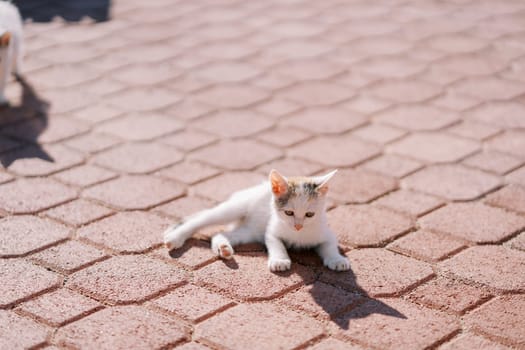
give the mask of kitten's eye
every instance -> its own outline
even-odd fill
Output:
[[[293,216],[294,214],[294,212],[289,210],[287,210],[283,212],[288,216]]]
[[[314,216],[316,214],[313,212],[308,212],[304,215],[309,218],[310,218]]]

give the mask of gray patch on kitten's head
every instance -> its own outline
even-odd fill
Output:
[[[305,177],[293,177],[288,179],[287,183],[288,185],[287,192],[282,195],[275,198],[275,204],[277,208],[281,208],[285,207],[292,198],[302,195],[308,196],[308,200],[312,200],[317,198],[319,194],[317,190],[319,185],[313,179]]]

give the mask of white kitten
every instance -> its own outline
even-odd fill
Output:
[[[327,182],[337,171],[318,177],[300,177],[287,179],[273,169],[270,173],[270,181],[235,193],[226,201],[209,210],[205,210],[191,217],[180,225],[169,228],[164,234],[164,242],[169,249],[179,248],[195,232],[207,226],[221,224],[233,223],[228,232],[218,234],[212,237],[211,249],[222,258],[231,258],[234,252],[232,245],[254,242],[265,242],[269,256],[268,265],[271,271],[284,271],[290,269],[291,263],[286,247],[308,248],[314,247],[322,259],[325,266],[333,270],[343,271],[350,268],[349,260],[339,253],[336,236],[328,226],[325,210],[325,197],[328,189]]]
[[[5,104],[8,102],[4,94],[5,88],[11,73],[19,74],[21,71],[22,49],[23,41],[22,20],[18,10],[14,5],[9,2],[4,1],[0,1],[0,104]]]

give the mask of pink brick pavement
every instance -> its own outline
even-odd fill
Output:
[[[25,25],[27,56],[23,84],[12,81],[6,89],[13,105],[0,111],[0,348],[171,349],[492,349],[525,348],[525,2],[513,0],[248,1],[112,0],[110,21],[96,23],[71,17],[71,11],[94,15],[84,1],[71,9],[25,1],[24,14],[36,20]],[[330,191],[330,222],[339,236],[341,248],[351,261],[352,271],[341,273],[329,272],[312,252],[293,253],[292,271],[275,275],[267,270],[264,249],[256,245],[241,247],[235,260],[222,262],[211,253],[207,236],[221,228],[210,228],[170,255],[162,245],[162,232],[171,222],[223,200],[233,191],[260,182],[273,166],[286,174],[315,174],[339,167]],[[76,21],[52,19],[54,13]]]

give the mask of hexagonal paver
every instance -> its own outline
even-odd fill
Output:
[[[318,163],[333,167],[343,167],[352,166],[364,161],[377,155],[380,153],[380,148],[375,144],[361,141],[356,138],[345,136],[335,136],[331,137],[319,137],[300,144],[289,149],[288,153],[293,156]],[[344,150],[344,152],[334,152],[334,150]]]
[[[417,348],[424,348],[429,347],[445,339],[458,330],[460,326],[452,316],[418,306],[409,302],[398,299],[386,299],[382,300],[371,300],[340,317],[339,323],[349,324],[346,330],[342,331],[342,335],[377,348],[386,349]]]
[[[369,90],[375,96],[399,103],[413,103],[420,102],[427,100],[440,94],[441,90],[438,86],[415,80],[400,80],[396,81],[389,81],[378,84]]]
[[[455,125],[447,129],[451,133],[458,136],[478,140],[483,140],[488,138],[500,132],[500,129],[487,124],[465,121],[461,123]]]
[[[500,185],[500,178],[486,173],[471,169],[458,165],[434,165],[423,169],[405,178],[402,182],[409,188],[453,200],[467,200],[474,199],[490,191]]]
[[[284,120],[283,124],[287,126],[291,126],[311,132],[318,133],[336,134],[343,133],[366,123],[366,118],[361,115],[344,109],[326,108],[316,107],[318,108],[310,108],[305,111],[300,112],[289,117]]]
[[[137,143],[133,144],[125,144],[98,154],[93,158],[95,163],[101,166],[122,172],[133,174],[139,174],[152,172],[175,163],[179,161],[183,158],[183,154],[176,150],[166,146],[162,146],[156,143]]]
[[[45,343],[50,332],[47,328],[31,320],[22,317],[11,311],[0,310],[0,347],[12,349],[23,349],[32,348]]]
[[[192,124],[197,128],[216,135],[227,138],[243,137],[255,134],[271,127],[273,123],[257,112],[243,110],[241,111],[224,111],[216,113],[210,116],[204,117]]]
[[[285,97],[298,104],[311,107],[316,106],[330,105],[350,99],[355,95],[354,91],[350,88],[337,84],[325,82],[305,82],[287,89],[281,93],[281,96]]]
[[[121,142],[118,139],[104,134],[90,133],[80,136],[79,136],[65,142],[67,146],[85,153],[95,153],[109,148]]]
[[[273,67],[273,71],[280,75],[287,77],[296,81],[319,80],[324,80],[342,73],[345,69],[344,66],[330,62],[321,62],[318,60],[302,60],[298,61],[286,62]]]
[[[201,339],[217,346],[225,346],[231,349],[245,349],[255,344],[264,344],[265,349],[289,349],[298,347],[321,334],[322,329],[316,321],[293,311],[270,304],[242,304],[228,310],[196,326],[195,335],[197,340]],[[258,315],[258,317],[245,318],[247,314]]]
[[[180,198],[155,208],[155,210],[163,213],[167,215],[182,219],[196,213],[197,212],[211,207],[215,205],[215,201],[204,198],[189,196],[191,197],[186,197]]]
[[[511,343],[513,345],[521,346],[525,341],[525,326],[522,316],[525,311],[525,297],[522,295],[510,295],[498,297],[469,314],[466,318],[466,323],[478,332],[488,335],[491,338]]]
[[[466,333],[441,346],[440,349],[445,350],[469,350],[473,348],[485,350],[510,350],[511,348],[501,344],[489,340],[481,336],[475,335],[471,333]]]
[[[351,267],[350,271],[340,273],[328,270],[324,270],[321,276],[321,280],[362,294],[374,296],[389,296],[398,295],[433,276],[433,270],[429,264],[381,249],[375,247],[349,251],[346,255],[350,261]]]
[[[68,201],[74,199],[77,195],[76,191],[53,180],[45,178],[37,178],[33,179],[19,179],[9,183],[3,184],[0,188],[0,199],[1,197],[0,207],[6,211],[11,213],[22,214],[34,213]]]
[[[183,124],[179,121],[173,118],[158,114],[148,115],[149,116],[139,115],[134,115],[121,118],[102,124],[96,128],[96,131],[116,136],[125,140],[134,141],[140,141],[149,140],[181,130],[183,128]]]
[[[266,145],[249,140],[240,140],[236,141],[224,141],[216,145],[213,145],[196,151],[191,154],[190,158],[195,159],[219,168],[224,168],[230,170],[250,170],[264,163],[280,157],[282,154],[280,150]]]
[[[203,103],[213,107],[224,108],[239,108],[246,107],[265,100],[269,97],[268,93],[264,90],[250,86],[238,84],[230,84],[226,85],[222,85],[209,88],[196,93],[195,97]]]
[[[420,230],[409,234],[395,241],[388,246],[389,249],[400,253],[406,255],[412,256],[419,259],[427,261],[434,261],[441,260],[460,250],[466,246],[462,241],[451,238],[428,231]]]
[[[421,168],[423,165],[421,162],[411,159],[390,154],[387,154],[380,157],[372,159],[364,164],[363,167],[369,170],[389,176],[393,176],[398,178],[403,177]]]
[[[60,345],[72,346],[80,348],[91,349],[111,348],[116,349],[150,349],[170,346],[188,338],[187,330],[181,322],[139,306],[121,306],[102,310],[71,324],[61,328],[56,334],[55,338]]]
[[[98,261],[105,259],[108,256],[104,252],[95,248],[76,241],[69,240],[62,244],[56,245],[36,254],[31,255],[30,259],[37,262],[39,264],[62,273],[67,274],[78,270]]]
[[[70,118],[65,118],[64,117],[47,119],[43,118],[33,118],[21,123],[16,124],[7,127],[2,130],[2,133],[33,143],[51,143],[61,141],[89,131],[89,126],[84,122]]]
[[[61,284],[61,280],[60,276],[43,268],[21,259],[0,259],[0,278],[3,282],[0,286],[0,307],[4,308],[54,288]]]
[[[46,323],[52,326],[60,326],[71,322],[97,310],[103,306],[100,303],[64,288],[58,289],[60,290],[45,294],[39,297],[26,302],[20,305],[18,309],[24,313],[29,314]]]
[[[393,109],[389,109],[374,116],[374,119],[399,128],[415,131],[422,131],[435,130],[443,128],[454,123],[459,119],[457,114],[443,109],[437,108],[424,104],[412,105],[400,106]]]
[[[162,237],[161,233],[171,224],[171,220],[160,217],[156,215],[142,212],[121,212],[112,216],[83,227],[76,232],[78,236],[94,243],[114,250],[120,253],[138,253],[146,251],[161,245],[162,241]]]
[[[364,247],[383,245],[409,230],[413,227],[413,223],[409,218],[387,210],[366,206],[340,206],[328,213],[329,223],[332,228],[336,233],[341,243],[353,246]]]
[[[254,256],[249,256],[235,255],[234,260],[227,262],[219,261],[204,267],[194,273],[195,279],[198,284],[212,287],[233,296],[246,300],[262,300],[271,299],[312,280],[313,276],[313,272],[300,265],[292,263],[292,270],[282,273],[277,274],[270,272],[267,266],[267,256],[258,254]],[[266,288],[260,288],[263,284]]]
[[[83,192],[83,196],[101,201],[118,208],[127,209],[146,209],[170,200],[174,199],[183,195],[185,190],[182,186],[172,181],[162,179],[150,176],[122,176],[122,177],[91,187]]]
[[[525,107],[523,104],[515,102],[493,102],[484,104],[468,112],[467,116],[471,119],[484,123],[491,124],[499,127],[508,128],[525,128],[525,121],[522,117],[525,112]]]
[[[380,198],[374,202],[374,204],[414,216],[421,216],[443,205],[445,203],[441,199],[412,191],[402,190],[397,190],[399,191],[392,192]]]
[[[161,170],[159,173],[160,176],[165,177],[188,184],[193,184],[212,177],[221,173],[218,169],[217,169],[201,163],[197,162],[186,161],[174,165],[168,168]]]
[[[520,166],[525,163],[525,159],[523,160],[515,157],[508,154],[492,151],[485,151],[474,155],[464,160],[463,164],[483,170],[491,172],[502,175]]]
[[[473,308],[485,301],[492,295],[486,290],[479,287],[466,284],[456,280],[442,278],[438,278],[418,287],[411,293],[409,298],[420,304],[423,304],[432,308],[443,310],[448,310],[458,314],[463,314],[464,312]]]
[[[66,183],[82,187],[85,187],[101,182],[114,178],[118,175],[109,170],[94,166],[90,165],[82,165],[77,167],[63,171],[54,175],[54,178]]]
[[[520,186],[511,184],[494,193],[493,193],[486,197],[485,203],[494,206],[503,208],[508,210],[517,212],[525,214],[525,187]]]
[[[239,82],[253,78],[261,74],[261,71],[256,67],[246,63],[234,62],[219,62],[201,66],[195,71],[195,75],[200,78],[216,83],[231,82]]]
[[[525,132],[519,131],[508,131],[504,133],[496,136],[489,141],[488,142],[488,148],[496,150],[505,153],[511,154],[521,159],[525,158],[525,154],[522,149],[525,149]]]
[[[361,170],[344,169],[337,172],[336,176],[331,179],[328,195],[331,198],[344,203],[366,203],[380,196],[397,188],[397,182],[395,179]]]
[[[420,62],[404,57],[379,57],[375,58],[372,58],[363,62],[357,63],[353,68],[359,71],[378,77],[387,79],[390,78],[407,78],[425,70],[425,66]]]
[[[377,123],[371,123],[354,131],[353,134],[361,139],[381,144],[385,144],[400,138],[406,134],[406,132],[402,130],[385,125]]]
[[[166,295],[152,301],[152,304],[162,309],[176,314],[184,318],[194,322],[199,322],[208,318],[234,304],[230,299],[224,297],[219,294],[213,293],[203,288],[188,284],[178,288]]]
[[[45,211],[44,214],[46,216],[74,226],[80,226],[112,214],[113,211],[103,206],[91,202],[84,199],[78,199]]]
[[[168,80],[176,79],[181,73],[174,64],[148,65],[143,64],[141,65],[129,65],[119,70],[112,73],[112,78],[119,82],[129,85],[133,85],[137,86],[144,85],[154,85],[162,83]]]
[[[44,248],[61,240],[66,239],[70,232],[68,228],[53,221],[41,219],[37,217],[24,215],[22,216],[12,216],[0,219],[0,257],[13,257],[25,255],[35,250]]]
[[[498,208],[491,207],[478,203],[453,203],[434,211],[418,220],[422,227],[429,229],[448,233],[461,238],[478,243],[495,243],[501,241],[525,228],[525,218],[505,211]]]
[[[510,99],[525,93],[525,85],[514,81],[502,79],[490,76],[492,77],[481,77],[469,78],[453,85],[453,89],[459,93],[476,97],[486,100],[503,100]]]
[[[158,88],[144,88],[142,89],[132,89],[118,94],[109,100],[109,104],[124,111],[133,112],[141,112],[152,111],[167,107],[176,103],[180,100],[180,97],[171,91]]]
[[[500,246],[474,246],[443,262],[439,265],[442,270],[455,276],[472,281],[483,284],[501,291],[521,291],[525,290],[525,275],[520,273],[516,273],[516,271],[522,271],[525,267],[525,253]]]
[[[179,285],[185,281],[185,275],[182,270],[158,260],[143,256],[135,255],[116,256],[79,271],[70,276],[66,284],[68,288],[77,290],[98,300],[113,304],[140,302],[153,296],[169,288]]]
[[[480,146],[477,142],[438,133],[419,133],[417,134],[412,134],[396,142],[389,146],[389,150],[395,153],[414,158],[430,163],[453,162],[465,157],[473,153],[478,150]]]
[[[201,196],[207,198],[209,198],[218,202],[226,200],[229,196],[235,192],[258,184],[267,179],[268,178],[258,173],[250,172],[229,172],[200,183],[193,187],[192,186],[192,191]]]

